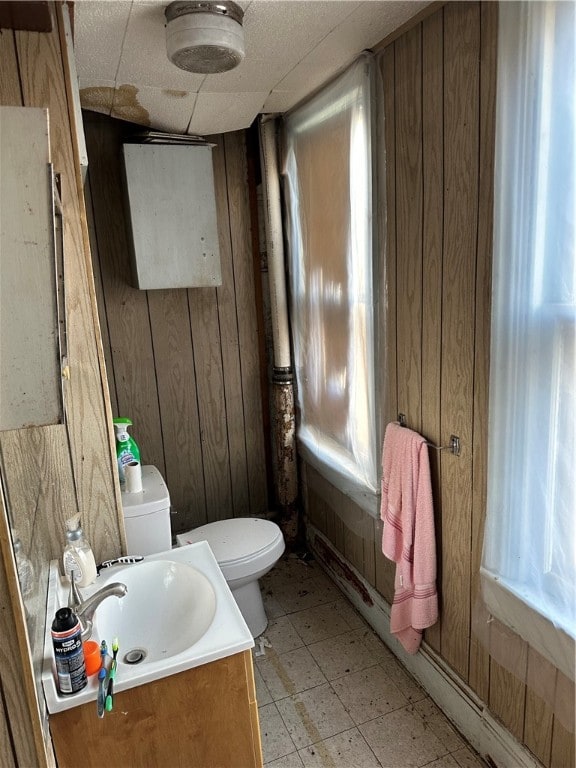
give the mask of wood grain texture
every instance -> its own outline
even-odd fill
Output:
[[[216,201],[222,272],[222,285],[216,289],[226,410],[226,420],[228,428],[228,442],[230,457],[231,489],[231,506],[227,516],[245,516],[250,508],[248,477],[248,460],[245,433],[246,427],[242,391],[242,356],[251,354],[252,350],[244,348],[240,343],[237,300],[237,289],[234,271],[234,256],[232,250],[232,225],[228,199],[229,195],[228,187],[231,183],[227,173],[227,156],[224,137],[210,137],[217,145],[213,150]]]
[[[417,431],[421,430],[422,378],[422,210],[423,206],[422,187],[422,115],[421,28],[417,27],[395,42],[395,127],[398,144],[396,150],[396,318],[397,344],[398,408],[406,416],[408,425]]]
[[[210,511],[210,520],[224,519],[231,516],[232,506],[232,496],[229,449],[226,416],[226,405],[222,357],[221,352],[216,289],[196,289],[188,291],[198,395],[201,435],[201,448],[203,457],[206,500],[207,507]]]
[[[386,256],[385,261],[386,283],[382,288],[385,293],[387,307],[385,321],[385,342],[386,348],[384,358],[386,366],[383,419],[385,424],[397,419],[398,412],[397,371],[397,297],[396,218],[396,161],[395,102],[394,97],[395,67],[394,46],[390,46],[384,52],[379,61],[382,81],[383,125],[378,126],[379,136],[384,138],[386,160],[385,180],[386,196]]]
[[[556,681],[556,671],[552,664],[535,651],[529,648],[527,661],[526,700],[524,716],[524,742],[545,766],[550,765],[553,722],[554,718],[552,706],[549,702],[554,702],[554,692]]]
[[[397,419],[398,410],[397,321],[397,270],[396,231],[396,128],[395,105],[395,45],[390,45],[383,53],[379,61],[381,72],[384,125],[378,127],[384,139],[386,159],[386,255],[385,263],[386,279],[386,326],[385,335],[386,351],[384,357],[386,368],[384,375],[385,386],[383,419],[384,425]],[[393,597],[394,565],[382,554],[382,521],[374,521],[374,585],[390,603]]]
[[[2,64],[0,67],[0,104],[7,106],[23,106],[20,85],[17,57],[14,33],[4,29],[0,35],[0,60]]]
[[[224,135],[228,199],[236,307],[238,344],[242,352],[240,363],[242,390],[242,402],[250,500],[250,509],[254,512],[266,511],[268,497],[261,401],[260,371],[258,323],[254,309],[256,305],[255,282],[252,248],[250,201],[249,197],[246,141],[244,132],[235,132]]]
[[[473,443],[471,579],[470,603],[472,612],[479,597],[479,574],[483,545],[487,487],[488,407],[490,354],[490,325],[494,171],[496,75],[498,3],[482,3],[480,7],[481,38],[480,59],[480,126],[478,212],[478,252],[476,272],[476,314],[474,346]],[[469,684],[485,702],[489,697],[489,653],[472,631],[470,641],[470,661]]]
[[[522,741],[524,732],[524,716],[526,696],[526,687],[524,682],[527,659],[527,651],[525,644],[519,643],[516,649],[518,665],[523,668],[523,675],[519,677],[510,672],[492,659],[490,663],[490,683],[489,706],[492,712],[496,715],[518,740]]]
[[[215,519],[262,513],[266,507],[266,475],[263,470],[264,440],[260,394],[257,328],[246,167],[246,149],[242,133],[233,139],[215,137],[214,164],[223,283],[218,289],[183,289],[171,291],[136,291],[130,287],[129,245],[120,176],[120,143],[128,125],[86,112],[86,129],[90,166],[90,190],[95,221],[91,236],[96,246],[100,317],[110,339],[108,378],[119,409],[134,421],[133,433],[140,446],[144,463],[154,463],[165,476],[177,514],[172,521],[176,533]]]
[[[128,417],[133,421],[132,435],[140,447],[142,463],[155,465],[161,473],[165,473],[164,448],[160,420],[156,375],[146,293],[131,287],[130,247],[124,219],[119,213],[123,211],[122,181],[119,148],[122,132],[121,124],[108,121],[100,115],[86,115],[85,127],[87,148],[89,156],[89,173],[100,266],[105,296],[106,316],[111,345],[113,369],[107,373],[114,378],[118,411],[114,416]]]
[[[114,556],[118,551],[119,526],[112,466],[111,448],[103,394],[103,378],[95,329],[93,282],[82,229],[83,206],[78,196],[77,177],[77,164],[72,145],[65,78],[58,29],[48,35],[26,32],[16,32],[20,78],[25,105],[49,108],[52,161],[61,178],[64,230],[64,258],[68,359],[71,374],[66,397],[67,425],[74,475],[74,484],[86,531],[98,559]]]
[[[205,768],[218,768],[222,766],[241,766],[245,768],[260,768],[262,764],[259,734],[255,727],[258,714],[254,713],[255,695],[252,675],[248,674],[251,663],[250,650],[115,695],[115,707],[102,721],[94,716],[94,703],[88,704],[51,716],[51,725],[59,768],[77,768],[79,764],[95,768],[105,765],[129,767],[146,766],[152,768],[201,766]]]
[[[103,374],[101,370],[87,253],[82,227],[82,209],[77,183],[79,172],[72,142],[68,113],[68,95],[58,28],[48,34],[3,32],[0,36],[0,102],[4,104],[40,107],[49,109],[52,158],[56,171],[60,173],[64,208],[64,244],[69,360],[72,377],[68,385],[67,426],[2,435],[2,482],[9,500],[10,525],[23,528],[23,543],[35,565],[37,578],[33,595],[25,598],[30,617],[28,641],[34,646],[23,651],[26,640],[21,645],[22,659],[33,659],[32,670],[37,671],[42,645],[33,644],[35,637],[43,635],[47,559],[61,552],[62,521],[67,511],[75,512],[80,502],[84,518],[84,524],[98,557],[111,556],[119,551],[119,536],[108,431],[103,400]],[[0,675],[18,695],[18,704],[8,704],[10,732],[19,742],[37,729],[36,745],[29,741],[26,756],[18,756],[18,765],[44,765],[49,758],[44,743],[35,691],[20,685],[26,674],[18,671],[17,654],[3,652],[0,661]],[[17,595],[10,595],[4,580],[0,586],[3,618],[7,621],[11,609],[16,632],[26,633]],[[10,557],[4,552],[4,567],[9,568]],[[40,556],[39,563],[34,560],[36,550]]]
[[[442,313],[444,184],[443,179],[443,123],[438,114],[443,101],[443,14],[439,12],[427,18],[422,25],[422,110],[423,132],[423,252],[422,307],[422,412],[421,431],[428,439],[437,445],[441,444],[440,404],[442,365]],[[443,548],[442,515],[438,452],[431,450],[429,454],[433,495],[438,573],[437,583],[442,584],[442,552]],[[440,603],[440,620],[425,632],[425,640],[437,651],[441,651],[441,620],[442,612]]]
[[[575,733],[568,730],[555,718],[554,722],[551,752],[550,768],[573,768],[576,763],[575,752]]]
[[[86,206],[88,234],[91,247],[92,269],[94,277],[98,311],[99,325],[102,341],[106,372],[113,371],[112,354],[102,282],[102,277],[98,247],[98,241],[94,216],[89,172],[84,191]],[[117,415],[118,411],[117,397],[114,377],[108,376],[108,392],[112,413]]]
[[[0,742],[1,765],[36,766],[43,768],[48,766],[48,755],[44,745],[35,678],[27,632],[24,605],[21,598],[16,567],[12,549],[12,538],[4,495],[0,486],[0,692],[0,732],[9,733],[9,738]]]
[[[17,768],[15,757],[11,742],[9,728],[10,718],[10,714],[5,705],[5,699],[2,688],[2,682],[0,678],[0,764],[6,768]],[[5,608],[1,601],[0,610],[4,611]]]
[[[165,436],[165,480],[170,491],[171,503],[178,514],[172,518],[174,533],[182,532],[207,522],[202,454],[198,449],[200,442],[200,424],[196,394],[197,389],[191,335],[182,333],[182,329],[189,326],[189,310],[186,290],[156,290],[148,292],[148,304],[153,346],[162,432]]]
[[[442,357],[441,422],[442,444],[447,444],[450,434],[459,435],[462,448],[459,458],[445,452],[441,457],[443,534],[442,569],[442,655],[467,681],[468,675],[468,653],[470,618],[470,564],[472,453],[472,418],[474,359],[474,301],[477,233],[478,147],[479,108],[478,99],[480,31],[479,26],[479,5],[474,3],[450,3],[444,9],[444,190],[444,250],[442,308]]]

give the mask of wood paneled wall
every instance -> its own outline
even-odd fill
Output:
[[[0,577],[0,727],[0,764],[21,766],[44,765],[50,760],[50,749],[45,753],[42,721],[35,696],[42,653],[48,565],[50,559],[60,557],[64,543],[65,520],[77,510],[82,513],[83,526],[99,561],[120,554],[119,493],[114,479],[110,413],[98,325],[76,138],[71,118],[72,94],[60,7],[49,4],[54,17],[54,29],[47,33],[0,30],[0,105],[48,108],[51,151],[55,171],[61,175],[69,379],[66,388],[66,423],[48,427],[37,427],[0,433],[0,471],[3,496],[0,505],[0,547],[3,562]],[[18,528],[25,553],[34,563],[37,579],[33,596],[21,602],[10,538],[10,526]],[[24,605],[30,614],[27,628],[24,622]]]
[[[133,420],[132,433],[140,448],[143,463],[156,465],[165,477],[177,515],[172,518],[173,534],[201,524],[228,517],[266,512],[268,499],[261,388],[257,313],[245,136],[240,132],[214,137],[214,166],[223,282],[221,287],[142,291],[131,288],[130,253],[122,188],[121,141],[130,126],[96,114],[84,113],[89,162],[89,185],[92,249],[113,413]]]
[[[380,58],[384,100],[387,218],[386,265],[388,281],[387,369],[378,375],[387,387],[385,424],[404,412],[408,425],[438,445],[446,445],[453,433],[461,439],[461,456],[431,451],[439,569],[440,621],[426,632],[426,640],[507,726],[547,766],[566,767],[574,765],[574,740],[539,694],[544,677],[553,685],[574,689],[549,663],[543,676],[542,663],[518,638],[511,638],[511,651],[527,674],[528,686],[497,663],[470,631],[477,597],[486,495],[487,414],[489,359],[495,88],[498,4],[494,3],[451,2],[388,45]],[[308,466],[305,479],[308,517],[390,603],[393,593],[393,566],[381,554],[382,523],[369,518]]]

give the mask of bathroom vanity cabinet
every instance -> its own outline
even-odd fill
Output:
[[[262,756],[251,651],[247,650],[208,664],[115,694],[113,710],[98,719],[95,701],[51,715],[49,722],[59,768],[100,768],[104,766],[128,768],[138,766],[155,767],[210,768],[223,767],[262,768]]]

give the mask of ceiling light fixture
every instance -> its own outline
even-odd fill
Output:
[[[178,67],[187,71],[205,74],[221,73],[232,69],[242,62],[245,56],[243,27],[242,25],[244,13],[241,7],[230,0],[220,2],[178,1],[169,4],[165,9],[167,54],[169,59]]]

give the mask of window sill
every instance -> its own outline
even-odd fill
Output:
[[[326,461],[317,455],[317,445],[315,451],[311,450],[300,436],[298,442],[298,449],[300,456],[336,488],[351,499],[360,507],[376,519],[380,519],[380,493],[369,487],[359,479],[334,466],[334,462],[330,462],[330,457],[326,455]]]
[[[520,636],[571,680],[575,680],[575,643],[574,639],[520,599],[502,583],[496,580],[492,573],[481,567],[481,583],[483,600],[488,609],[494,616]]]

